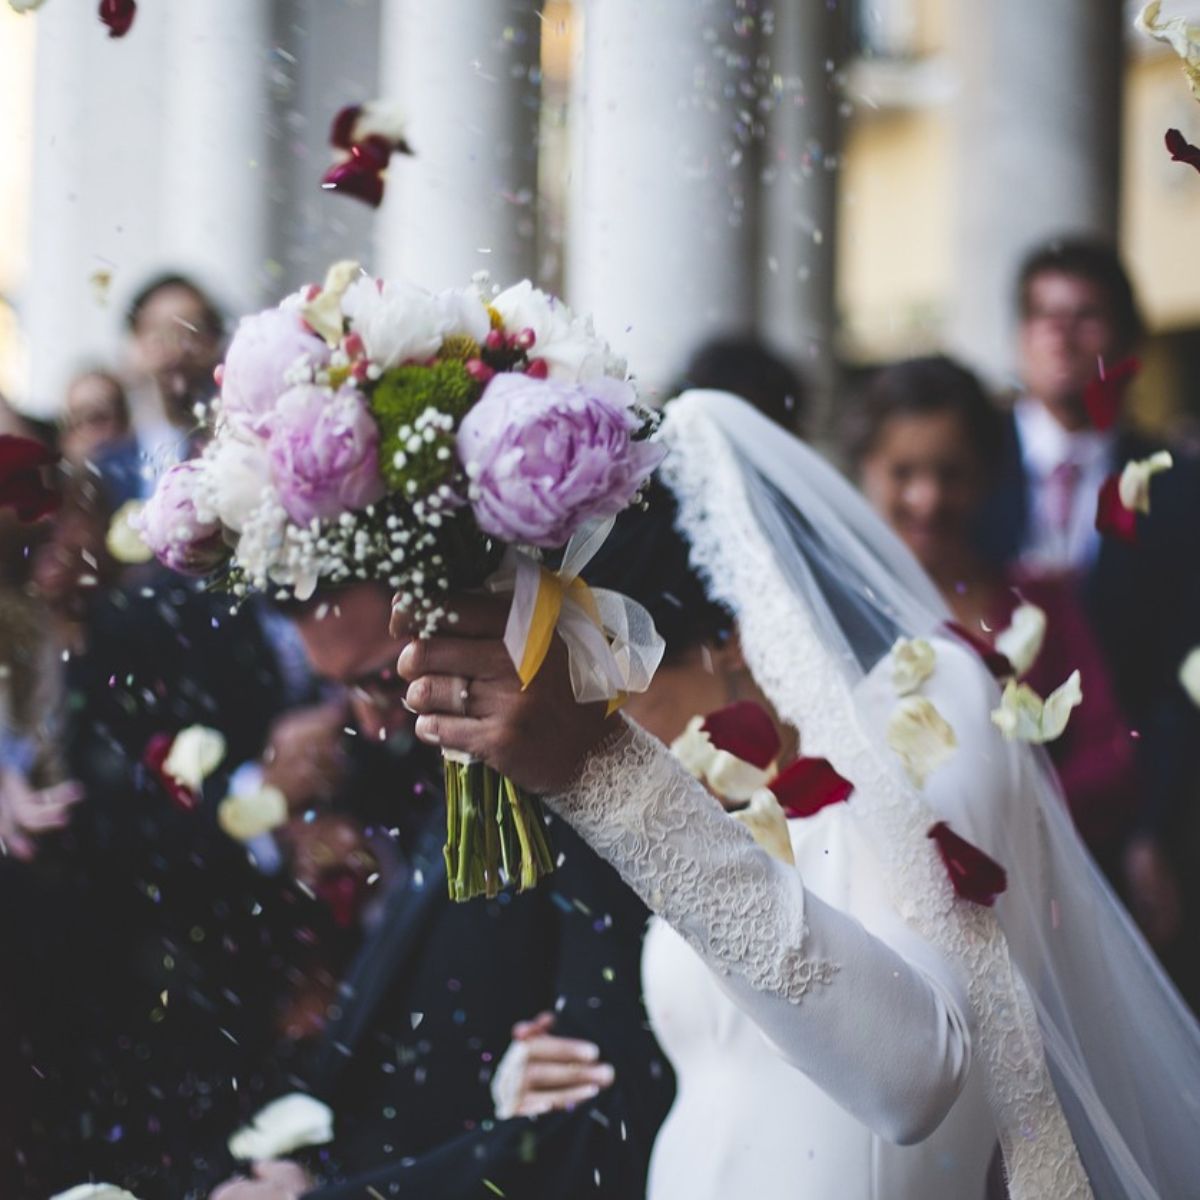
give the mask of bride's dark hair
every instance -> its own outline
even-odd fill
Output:
[[[678,507],[672,492],[656,477],[645,491],[644,503],[630,508],[618,517],[613,531],[582,574],[590,585],[619,591],[643,605],[653,617],[655,625],[666,642],[668,658],[704,643],[723,641],[733,628],[733,618],[727,609],[709,598],[703,581],[690,562],[690,545],[677,526]]]

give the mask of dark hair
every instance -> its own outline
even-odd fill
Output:
[[[715,337],[702,344],[693,354],[676,389],[681,391],[687,388],[709,388],[731,392],[745,399],[764,415],[790,431],[795,431],[804,420],[806,401],[805,387],[798,373],[783,359],[774,353],[760,340],[750,335]]]
[[[1144,334],[1144,325],[1131,282],[1114,248],[1102,240],[1079,236],[1054,239],[1033,249],[1022,262],[1017,278],[1016,298],[1018,311],[1022,318],[1028,316],[1032,281],[1039,276],[1051,273],[1062,274],[1087,280],[1102,288],[1108,299],[1122,349],[1132,348]]]
[[[965,367],[946,356],[938,355],[906,360],[882,367],[871,378],[859,398],[847,439],[851,460],[857,468],[874,448],[885,424],[895,417],[928,415],[950,412],[958,416],[980,461],[989,471],[995,468],[1001,450],[1003,427],[1002,418],[976,376]]]
[[[178,272],[164,272],[153,277],[143,285],[133,297],[126,311],[125,322],[128,330],[135,334],[142,314],[149,303],[161,292],[173,289],[181,289],[190,292],[200,303],[203,310],[203,331],[215,338],[221,338],[225,330],[224,316],[216,303],[202,287],[190,277]]]
[[[86,378],[96,378],[102,380],[108,387],[114,400],[118,418],[124,428],[128,428],[131,423],[131,413],[126,388],[120,378],[106,367],[98,366],[88,366],[74,372],[67,385],[68,390],[77,382]]]
[[[673,657],[699,644],[722,641],[733,628],[733,617],[722,605],[710,599],[703,580],[690,561],[690,544],[677,527],[678,508],[672,492],[656,478],[646,489],[644,505],[631,507],[619,516],[612,532],[582,574],[590,585],[619,591],[646,607],[667,644],[667,656]]]

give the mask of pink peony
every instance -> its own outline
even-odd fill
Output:
[[[322,366],[329,361],[330,350],[326,343],[308,329],[296,309],[274,308],[242,319],[227,352],[221,378],[223,412],[230,421],[264,435],[269,432],[271,418],[278,400],[295,383],[287,376],[297,367],[309,369]]]
[[[292,520],[307,525],[313,518],[332,519],[347,511],[360,509],[383,497],[386,488],[378,470],[378,429],[359,392],[347,386],[335,394],[317,386],[300,385],[283,394],[276,407],[267,448],[271,474],[284,508]]]
[[[633,438],[642,423],[634,410],[635,394],[628,383],[605,377],[579,384],[531,378],[516,372],[497,375],[464,419],[457,436],[458,455],[471,480],[471,503],[480,529],[502,540],[550,548],[562,546],[585,521],[615,515],[625,508],[662,459],[665,451],[657,444]]]
[[[208,573],[228,558],[231,552],[223,537],[221,524],[214,514],[203,520],[196,507],[205,468],[201,461],[190,461],[173,466],[159,480],[153,494],[133,523],[148,547],[165,566],[182,573],[200,575]]]

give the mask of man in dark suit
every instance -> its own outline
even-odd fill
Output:
[[[646,910],[607,865],[560,822],[551,829],[559,864],[556,872],[530,893],[457,904],[448,901],[442,847],[445,825],[438,760],[416,745],[400,760],[392,753],[412,719],[402,704],[405,686],[395,673],[396,644],[389,638],[390,597],[380,586],[366,584],[329,594],[297,610],[295,620],[317,673],[349,688],[361,758],[376,761],[348,792],[350,806],[396,827],[401,867],[345,981],[310,1061],[296,1065],[288,1090],[305,1090],[328,1102],[335,1115],[335,1141],[324,1150],[302,1154],[303,1168],[282,1162],[254,1168],[255,1177],[227,1183],[213,1194],[224,1200],[277,1200],[302,1193],[313,1200],[347,1200],[378,1195],[426,1200],[496,1194],[534,1198],[589,1196],[630,1199],[642,1195],[652,1139],[671,1102],[672,1080],[646,1024],[640,1000],[639,962]],[[597,1095],[573,1109],[536,1120],[495,1121],[488,1084],[511,1039],[513,1024],[547,1009],[557,1013],[556,1033],[591,1042],[616,1076],[593,1064]]]
[[[1102,243],[1079,239],[1051,243],[1030,254],[1018,276],[1020,391],[1007,424],[1001,471],[980,526],[981,545],[998,563],[1016,563],[1031,575],[1062,574],[1076,579],[1125,713],[1138,737],[1140,821],[1120,863],[1105,864],[1124,885],[1130,904],[1150,939],[1165,951],[1179,938],[1181,916],[1175,865],[1166,848],[1179,844],[1198,779],[1200,719],[1178,682],[1178,669],[1188,650],[1200,641],[1200,593],[1195,550],[1200,501],[1200,470],[1177,453],[1173,469],[1153,480],[1151,514],[1139,517],[1135,544],[1101,536],[1096,527],[1098,494],[1105,479],[1158,448],[1120,419],[1109,429],[1096,428],[1083,397],[1101,374],[1112,371],[1135,348],[1143,330],[1131,285],[1115,253]]]

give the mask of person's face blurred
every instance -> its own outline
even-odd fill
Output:
[[[102,446],[123,437],[129,430],[122,412],[119,397],[112,382],[101,376],[91,374],[78,377],[68,386],[65,404],[63,436],[61,442],[64,456],[75,465],[88,459]]]
[[[35,550],[32,571],[32,581],[37,592],[52,611],[60,615],[77,615],[86,594],[96,588],[108,574],[110,562],[105,545],[105,532],[102,521],[97,515],[74,510],[64,510],[57,518],[50,538]]]
[[[1088,418],[1081,399],[1088,383],[1098,375],[1100,361],[1110,364],[1124,353],[1109,297],[1101,284],[1076,276],[1053,271],[1035,275],[1028,285],[1026,311],[1020,323],[1019,342],[1023,383],[1031,395],[1042,401],[1058,421],[1069,429],[1082,428]]]
[[[363,736],[375,740],[385,740],[396,733],[410,729],[413,718],[402,702],[408,685],[394,670],[401,645],[390,636],[391,600],[386,590],[367,584],[337,591],[326,608],[310,612],[296,619],[295,623],[314,671],[323,678],[346,687],[355,725]]]
[[[892,416],[885,421],[859,471],[864,494],[930,573],[937,576],[942,570],[960,561],[969,539],[970,521],[983,497],[984,470],[960,416],[952,412]]]
[[[157,382],[167,401],[186,402],[197,389],[208,385],[219,356],[219,339],[207,329],[206,308],[201,298],[188,287],[170,286],[158,290],[142,308],[133,331],[132,348],[137,366]]]

